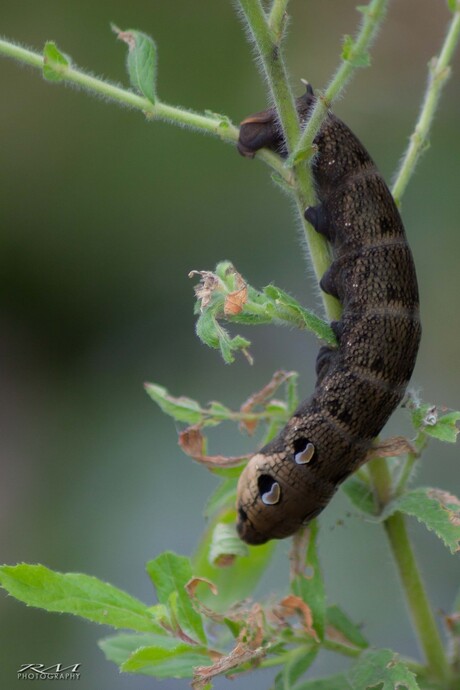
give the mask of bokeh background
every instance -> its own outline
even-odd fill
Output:
[[[274,281],[311,307],[319,307],[318,297],[288,200],[272,184],[265,166],[244,159],[219,141],[162,123],[147,123],[141,115],[64,86],[45,83],[38,72],[3,59],[0,63],[1,102],[0,293],[1,439],[0,526],[1,562],[40,562],[60,571],[80,571],[107,580],[145,601],[155,601],[143,564],[166,548],[191,555],[204,525],[200,511],[216,480],[180,453],[174,424],[149,401],[141,385],[148,379],[167,386],[172,393],[237,405],[267,381],[276,368],[300,369],[302,395],[312,391],[317,342],[309,335],[266,327],[249,331],[255,363],[251,368],[243,358],[229,367],[194,336],[193,286],[187,275],[191,269],[212,269],[220,259],[230,259],[255,287]],[[110,32],[109,22],[145,31],[155,37],[159,53],[158,89],[162,100],[200,110],[206,108],[229,115],[235,122],[266,105],[265,89],[231,0],[130,0],[41,0],[2,0],[0,11],[1,34],[38,50],[51,39],[81,67],[127,86],[124,48]],[[424,336],[412,385],[425,400],[460,408],[458,297],[459,293],[460,63],[458,54],[432,133],[431,143],[405,196],[403,214],[419,274]],[[373,68],[359,72],[336,109],[367,146],[389,181],[411,133],[425,86],[428,61],[439,49],[450,14],[442,0],[401,0],[393,5],[373,51]],[[321,554],[330,600],[338,602],[359,622],[373,643],[418,655],[389,552],[381,530],[349,514],[350,505],[339,495],[321,518]],[[0,685],[13,688],[20,663],[82,663],[81,688],[121,690],[160,687],[154,679],[120,675],[95,644],[108,630],[71,617],[42,613],[2,596],[0,638]],[[288,59],[294,85],[303,77],[323,88],[338,62],[342,34],[354,32],[358,19],[354,0],[292,0]],[[435,537],[411,522],[417,552],[436,611],[448,612],[460,582],[458,563]],[[458,448],[433,442],[419,470],[418,480],[459,494]],[[282,543],[261,592],[285,588],[288,545]],[[254,446],[230,427],[215,437],[215,450],[231,454]],[[272,671],[234,680],[239,689],[269,687]],[[323,654],[313,671],[326,675],[347,662]],[[399,410],[389,424],[388,433],[409,433],[407,417]],[[164,690],[189,687],[187,681],[162,681]],[[226,688],[230,682],[221,678],[215,687]]]

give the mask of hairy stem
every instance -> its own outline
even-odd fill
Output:
[[[149,119],[166,121],[172,124],[182,126],[218,137],[223,141],[234,145],[238,139],[239,130],[225,118],[217,116],[208,116],[179,107],[169,105],[158,100],[154,103],[130,90],[124,89],[105,80],[94,77],[77,68],[70,66],[65,66],[60,70],[62,81],[83,88],[94,95],[106,98],[120,105],[126,106],[141,111]],[[42,55],[2,39],[0,39],[0,55],[12,58],[38,69],[43,70],[44,60]],[[279,157],[271,151],[263,150],[258,157],[274,170],[291,186],[293,182],[293,176],[285,167]]]
[[[293,157],[302,156],[302,152],[308,152],[312,150],[313,141],[332,103],[340,94],[351,79],[357,68],[369,65],[368,50],[376,35],[385,15],[389,0],[371,0],[367,7],[361,8],[364,18],[358,35],[343,58],[338,69],[326,90],[317,100],[316,104],[297,144]]]
[[[287,17],[286,13],[289,0],[274,0],[269,14],[268,21],[270,28],[279,41],[283,34],[285,23]]]
[[[403,514],[395,513],[384,521],[384,526],[397,567],[414,628],[421,648],[426,659],[429,670],[432,676],[441,681],[446,681],[449,676],[449,668],[443,645],[420,573],[408,534]],[[386,462],[379,457],[369,463],[369,471],[373,481],[377,497],[382,508],[389,501],[392,495],[392,483],[390,471]]]
[[[435,113],[438,106],[442,90],[450,75],[450,63],[460,38],[460,6],[453,14],[444,43],[438,56],[433,58],[429,64],[428,83],[417,122],[395,180],[392,190],[396,203],[400,205],[402,196],[414,171],[421,154],[426,150],[428,143],[428,137]]]
[[[276,107],[287,145],[288,152],[292,152],[296,146],[300,136],[300,125],[284,62],[280,39],[272,30],[259,0],[238,0],[256,45],[269,84],[271,95]],[[310,256],[316,277],[320,279],[330,264],[331,260],[328,246],[324,238],[315,231],[304,219],[305,208],[313,203],[315,198],[312,177],[309,169],[303,161],[293,166],[296,182],[295,197],[300,219],[306,236]],[[331,320],[339,317],[341,308],[337,300],[326,293],[321,294],[327,316]]]

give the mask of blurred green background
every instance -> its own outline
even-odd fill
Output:
[[[226,367],[216,351],[208,351],[194,336],[192,269],[212,269],[220,259],[230,259],[252,284],[259,287],[273,281],[314,309],[320,305],[289,202],[272,184],[265,166],[241,158],[231,146],[166,124],[146,122],[142,116],[64,86],[45,83],[37,72],[4,59],[0,61],[1,202],[0,215],[1,516],[1,562],[40,562],[60,571],[79,571],[98,576],[147,601],[155,601],[143,564],[166,548],[192,554],[204,524],[200,511],[216,481],[179,452],[174,424],[147,399],[141,384],[148,379],[205,402],[213,398],[235,406],[266,382],[278,367],[300,370],[302,395],[313,389],[317,344],[312,336],[266,327],[245,332],[253,341],[254,367],[242,359]],[[38,50],[51,39],[81,67],[127,86],[124,48],[110,32],[109,22],[145,31],[156,39],[159,55],[158,93],[165,102],[225,113],[236,122],[266,105],[265,89],[231,1],[99,0],[1,0],[1,34]],[[460,408],[458,296],[459,292],[460,62],[458,54],[432,133],[431,144],[404,198],[403,215],[418,269],[424,334],[412,385],[425,400]],[[442,0],[403,0],[393,5],[373,51],[373,68],[359,72],[336,110],[365,143],[389,181],[413,127],[425,85],[428,61],[440,46],[449,15]],[[375,644],[418,655],[388,550],[380,530],[356,517],[340,494],[321,518],[321,555],[330,598],[343,606]],[[95,641],[110,631],[70,617],[46,614],[1,597],[0,685],[11,688],[20,663],[82,663],[80,687],[117,690],[158,687],[156,680],[120,674],[98,649]],[[294,85],[303,77],[323,88],[337,64],[342,34],[354,32],[358,18],[353,0],[292,0],[288,58]],[[435,537],[411,522],[417,552],[436,611],[447,613],[460,583],[458,563]],[[418,480],[459,494],[458,449],[433,442],[418,473]],[[214,451],[233,454],[255,446],[230,427],[214,437]],[[288,544],[282,543],[261,592],[285,587]],[[238,688],[268,688],[272,671],[234,680]],[[325,675],[347,662],[323,655],[312,670]],[[399,410],[385,433],[409,433],[408,418]],[[188,686],[187,681],[163,681],[164,690]],[[230,687],[223,678],[215,687]]]

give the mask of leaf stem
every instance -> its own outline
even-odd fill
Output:
[[[209,116],[176,106],[172,106],[157,100],[154,104],[147,99],[135,93],[100,78],[94,77],[72,66],[65,66],[61,68],[53,66],[55,70],[60,72],[63,81],[83,88],[94,95],[106,98],[119,104],[141,111],[148,119],[165,121],[177,125],[182,126],[215,136],[227,143],[236,144],[240,130],[221,115]],[[0,55],[12,58],[38,69],[43,70],[44,60],[42,55],[0,38]],[[293,174],[286,169],[280,157],[271,151],[263,150],[258,157],[280,175],[291,186]]]
[[[444,43],[438,56],[433,58],[429,64],[428,83],[416,125],[395,180],[392,191],[396,204],[400,205],[402,196],[414,171],[420,157],[428,145],[428,137],[435,113],[438,106],[442,90],[451,73],[450,63],[460,38],[460,6],[454,13],[448,29]]]
[[[384,526],[400,577],[413,625],[417,635],[419,643],[427,662],[430,673],[439,680],[446,681],[449,677],[449,668],[443,645],[420,573],[412,546],[408,536],[405,519],[401,513],[397,512],[384,521]],[[369,463],[369,471],[373,481],[377,497],[382,507],[387,504],[392,495],[392,480],[390,471],[384,459],[378,457]]]
[[[289,0],[274,0],[269,14],[268,21],[270,28],[279,41],[283,34],[287,16],[286,13]]]

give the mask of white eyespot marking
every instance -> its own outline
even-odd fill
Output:
[[[310,462],[314,456],[315,452],[315,448],[312,443],[308,442],[305,448],[301,451],[295,454],[294,458],[296,463],[300,465],[306,464]]]
[[[262,495],[261,498],[265,505],[275,505],[279,502],[281,495],[281,490],[280,486],[278,482],[274,482],[270,490]]]

